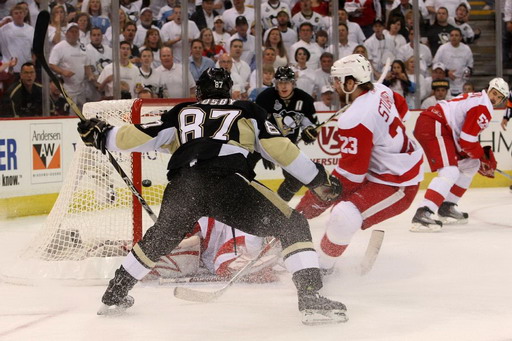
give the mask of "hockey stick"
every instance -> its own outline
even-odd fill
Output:
[[[384,230],[373,230],[369,241],[365,255],[361,262],[360,269],[362,277],[365,275],[372,269],[380,250],[383,241],[384,235]]]
[[[244,266],[229,280],[227,284],[220,289],[215,291],[211,291],[207,292],[186,287],[176,287],[174,290],[174,296],[180,299],[190,301],[207,303],[213,301],[219,297],[231,286],[241,277],[246,274],[255,263],[265,254],[268,249],[274,245],[278,241],[275,237],[270,240],[266,246],[262,248],[258,255]]]
[[[503,176],[506,177],[511,180],[512,180],[512,176],[505,172],[499,169],[496,169],[494,170]]]
[[[69,96],[55,74],[51,69],[48,64],[44,54],[44,45],[48,27],[50,20],[50,15],[48,11],[42,9],[37,18],[34,35],[33,44],[33,51],[37,59],[52,81],[63,96],[71,108],[82,121],[87,120],[76,104]],[[157,217],[140,193],[135,187],[133,183],[116,160],[111,153],[107,150],[107,154],[112,165],[119,174],[130,190],[137,198],[141,205],[155,223],[157,218]]]
[[[386,60],[385,66],[383,68],[381,75],[377,81],[377,83],[381,83],[382,84],[386,76],[390,69],[391,65],[391,59],[388,57]]]

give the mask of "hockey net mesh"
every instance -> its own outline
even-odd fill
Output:
[[[36,261],[40,275],[46,278],[78,279],[83,278],[109,278],[119,263],[119,259],[113,260],[127,254],[133,245],[135,229],[140,228],[143,232],[154,223],[146,212],[133,208],[138,205],[125,183],[109,161],[108,156],[93,148],[85,146],[81,140],[77,144],[75,154],[56,202],[42,228],[22,255],[22,259]],[[143,180],[150,187],[141,187],[142,195],[157,215],[166,182],[166,168],[170,155],[154,152],[149,153],[134,153],[130,154],[113,152],[112,154],[136,186]],[[133,100],[118,100],[86,103],[82,112],[86,118],[98,117],[116,126],[130,123],[139,116],[142,123],[158,120],[164,109],[168,109],[178,102],[169,100],[152,100],[145,102],[138,100],[138,104],[144,103],[139,111]],[[138,164],[138,157],[141,162],[140,173],[134,172],[134,165]],[[137,222],[137,216],[141,217],[141,221]]]

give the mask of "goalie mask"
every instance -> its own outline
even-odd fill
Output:
[[[230,93],[233,83],[229,72],[222,68],[209,68],[203,72],[196,83],[196,96],[198,100],[201,100],[209,98],[231,98]]]

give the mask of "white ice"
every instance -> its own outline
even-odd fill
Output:
[[[470,189],[458,207],[469,212],[470,220],[468,225],[446,227],[442,232],[434,234],[416,234],[408,231],[410,220],[423,193],[419,193],[415,203],[407,212],[375,227],[386,231],[383,246],[372,271],[362,278],[356,271],[364,253],[370,232],[360,230],[337,265],[335,274],[325,279],[324,295],[344,302],[348,308],[349,321],[343,324],[311,327],[302,325],[297,307],[296,294],[289,275],[283,274],[279,283],[263,285],[235,284],[216,302],[204,304],[181,301],[173,297],[172,287],[138,285],[132,290],[136,303],[124,316],[104,317],[95,315],[105,286],[21,286],[0,282],[0,340],[37,340],[41,341],[78,340],[203,340],[320,340],[447,340],[451,341],[468,340],[497,341],[512,340],[512,195],[507,188]],[[29,217],[0,222],[0,270],[9,263],[40,227],[44,217]],[[328,214],[310,221],[315,242],[321,237]],[[217,284],[204,284],[195,286],[206,291],[218,288]]]

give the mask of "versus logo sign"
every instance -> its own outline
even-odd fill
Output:
[[[63,136],[62,131],[62,124],[58,123],[52,123],[50,124],[31,124],[30,129],[32,156],[32,183],[46,183],[62,181],[62,160],[61,153]]]
[[[321,150],[328,155],[335,156],[339,156],[340,152],[341,143],[339,139],[337,123],[337,119],[335,119],[322,126],[318,136],[318,143]]]

